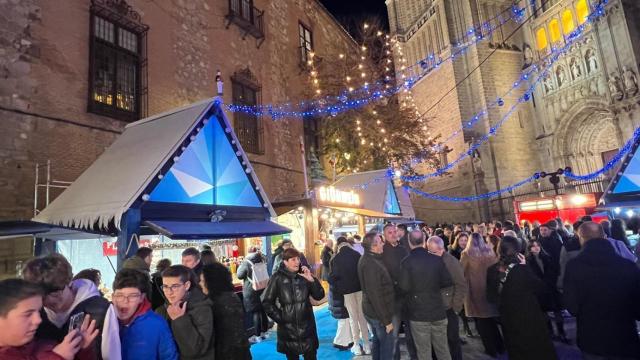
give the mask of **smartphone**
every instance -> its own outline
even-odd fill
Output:
[[[80,330],[82,324],[84,320],[85,314],[84,312],[81,312],[71,316],[69,320],[69,332],[73,331],[74,330]]]

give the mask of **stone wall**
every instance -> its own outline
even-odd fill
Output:
[[[0,136],[0,219],[28,219],[33,216],[35,166],[51,160],[51,177],[56,180],[73,181],[109,146],[127,123],[88,112],[90,0],[68,0],[63,7],[58,2],[41,0],[0,0],[0,118],[3,130]],[[254,5],[265,12],[264,18],[265,40],[259,48],[257,40],[234,24],[227,24],[228,0],[182,0],[160,1],[131,0],[127,3],[141,15],[141,22],[149,26],[147,37],[148,83],[148,115],[156,114],[215,95],[215,71],[220,68],[225,84],[225,103],[232,102],[231,77],[235,72],[249,68],[261,86],[260,98],[263,104],[302,101],[307,76],[299,66],[298,20],[312,27],[316,53],[333,52],[353,46],[353,41],[317,1],[293,0],[279,1],[255,0]],[[264,139],[264,155],[249,154],[256,172],[271,200],[303,192],[302,162],[298,144],[302,131],[302,119],[289,119],[276,122],[263,117]],[[0,241],[0,273],[11,274],[16,265],[13,261],[28,257],[32,252],[30,240],[12,242]],[[43,192],[40,197],[39,208],[44,207]],[[52,200],[61,191],[51,191]],[[227,114],[233,122],[233,114]]]

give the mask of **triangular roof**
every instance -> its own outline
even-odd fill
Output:
[[[619,169],[616,173],[606,190],[603,197],[601,199],[601,203],[608,208],[636,206],[640,206],[640,151],[638,151],[640,144],[640,139],[633,144],[631,151],[626,156]]]
[[[217,205],[254,208],[253,215],[264,213],[264,218],[275,217],[274,212],[238,140],[220,106],[220,100],[216,97],[129,124],[112,145],[66,190],[33,219],[36,221],[75,228],[94,228],[107,229],[112,223],[118,228],[121,217],[129,208],[138,207],[145,203],[172,204],[187,206]],[[208,169],[207,161],[214,166]]]
[[[394,185],[392,179],[387,177],[387,170],[373,170],[375,171],[362,172],[345,175],[339,178],[332,186],[338,189],[348,191],[353,190],[360,195],[360,202],[363,209],[371,210],[390,217],[394,217],[410,219],[415,218],[415,213],[407,192],[401,188]],[[366,188],[362,189],[361,185],[366,185]]]

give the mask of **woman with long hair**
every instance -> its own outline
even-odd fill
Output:
[[[455,238],[453,242],[449,247],[449,253],[459,260],[462,252],[466,247],[469,239],[469,234],[465,232],[459,232]]]
[[[476,324],[476,328],[481,338],[486,353],[491,356],[495,357],[504,351],[503,340],[498,328],[498,311],[496,306],[487,301],[487,269],[498,261],[492,248],[484,239],[480,233],[473,233],[464,251],[462,252],[460,260],[464,270],[465,277],[469,284],[469,292],[464,304],[465,312],[467,316],[475,319]]]
[[[538,240],[532,240],[527,247],[527,256],[526,261],[533,273],[537,277],[546,285],[545,297],[540,299],[542,310],[546,312],[553,311],[556,325],[557,334],[556,338],[566,343],[568,342],[564,329],[564,320],[562,313],[561,296],[557,289],[557,280],[560,274],[560,270],[556,263],[552,260],[551,256],[546,253]],[[549,329],[553,334],[553,330],[550,320],[547,320]]]
[[[514,360],[558,360],[557,356],[546,325],[546,317],[541,308],[538,297],[547,290],[545,283],[533,273],[531,267],[527,266],[524,255],[520,254],[520,244],[517,238],[510,236],[504,236],[500,242],[499,251],[499,261],[487,270],[487,287],[488,297],[491,302],[498,305],[501,318],[505,344],[509,359]]]
[[[469,234],[466,232],[460,232],[455,238],[454,242],[450,245],[449,249],[449,253],[457,259],[460,260],[461,254],[466,247],[469,241]],[[474,336],[470,328],[469,323],[469,318],[467,317],[463,308],[460,312],[459,315],[463,322],[463,326],[466,334],[469,338]]]
[[[626,232],[626,226],[624,220],[620,219],[613,219],[611,223],[611,238],[622,242],[629,248],[631,248],[631,245],[627,237]]]
[[[242,304],[239,298],[235,293],[231,274],[227,268],[219,262],[216,262],[211,264],[203,266],[200,278],[200,284],[204,293],[210,298],[213,303],[213,316],[215,343],[215,360],[243,360],[252,359],[244,325],[244,312]]]

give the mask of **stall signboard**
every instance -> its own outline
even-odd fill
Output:
[[[104,240],[102,244],[103,252],[103,256],[117,256],[118,247],[117,246],[117,242],[113,241],[114,242],[105,241]],[[140,239],[138,247],[150,247],[151,243],[151,239]]]
[[[322,186],[317,189],[318,199],[321,205],[340,205],[352,207],[360,207],[361,203],[360,199],[360,195],[354,192],[353,190],[349,191],[344,191],[331,186],[326,187]]]

